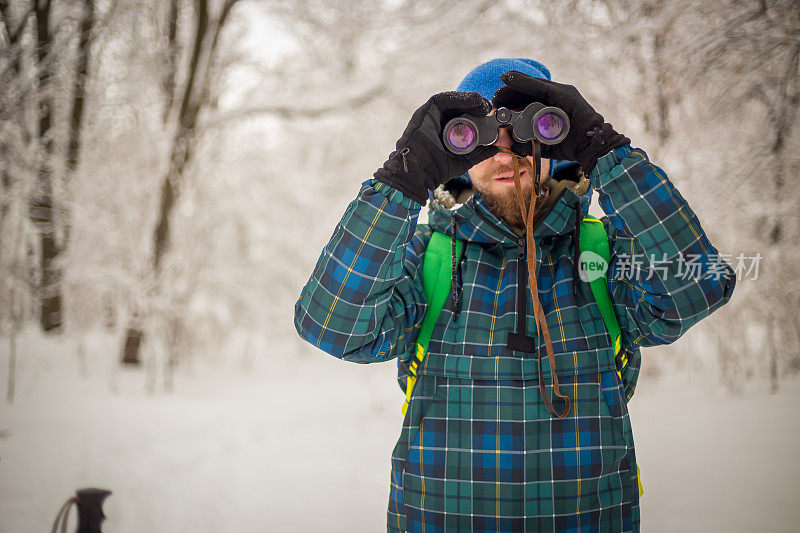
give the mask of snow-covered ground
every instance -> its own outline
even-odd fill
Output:
[[[94,486],[113,490],[106,504],[105,532],[379,531],[384,528],[389,476],[389,456],[399,432],[401,394],[394,380],[394,363],[364,366],[339,362],[297,342],[273,347],[258,357],[251,372],[199,363],[178,373],[173,394],[159,388],[151,397],[144,392],[144,370],[116,370],[116,343],[97,335],[88,344],[88,376],[81,378],[73,340],[43,340],[30,333],[19,341],[18,388],[14,406],[0,403],[0,532],[9,533],[48,531],[61,504],[78,488]],[[784,383],[779,394],[751,393],[737,397],[700,391],[697,386],[643,382],[630,407],[644,485],[643,530],[648,532],[701,531],[798,531],[800,527],[800,415],[800,382]],[[5,397],[7,340],[0,347],[0,389]]]

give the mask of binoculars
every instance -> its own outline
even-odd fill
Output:
[[[529,103],[522,111],[512,111],[505,107],[498,108],[494,114],[486,117],[459,116],[448,121],[444,128],[442,135],[444,146],[454,154],[468,154],[479,145],[490,145],[497,141],[498,135],[498,128],[511,125],[513,138],[520,143],[535,140],[543,144],[552,145],[559,143],[566,137],[569,131],[569,120],[565,112],[559,108],[545,105],[538,102]]]

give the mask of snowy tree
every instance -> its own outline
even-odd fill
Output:
[[[182,71],[181,87],[176,87],[179,46],[177,42],[179,17],[179,5],[177,0],[170,0],[169,5],[169,14],[166,26],[164,79],[163,88],[165,93],[164,124],[172,139],[168,155],[169,161],[165,174],[162,180],[157,222],[153,238],[153,254],[152,259],[155,291],[160,291],[162,261],[169,249],[170,235],[170,219],[185,179],[185,169],[191,158],[197,142],[198,119],[201,111],[209,105],[214,63],[222,31],[236,0],[224,0],[220,5],[204,0],[197,0],[190,8],[193,36],[186,47],[188,58]],[[133,325],[128,331],[122,358],[122,362],[137,364],[139,343],[143,333],[139,326]]]
[[[44,331],[58,330],[62,324],[61,252],[67,247],[69,216],[64,208],[67,199],[65,189],[79,162],[85,95],[96,15],[94,1],[90,0],[63,5],[48,1],[0,2],[3,30],[0,34],[3,96],[1,103],[5,130],[0,145],[4,189],[11,189],[16,182],[28,183],[29,215],[38,236],[38,271],[35,295],[38,301],[39,322]],[[8,204],[4,203],[1,210],[8,214]]]

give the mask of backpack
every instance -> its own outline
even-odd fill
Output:
[[[404,379],[398,378],[399,383],[406,395],[401,411],[405,415],[412,395],[417,376],[417,372],[425,357],[432,332],[451,290],[451,237],[434,230],[425,252],[423,263],[423,288],[428,301],[428,308],[421,327],[414,353],[407,365],[409,374]],[[632,397],[638,375],[628,364],[627,353],[622,350],[621,330],[612,306],[609,290],[606,270],[605,274],[589,282],[590,288],[597,303],[614,348],[616,368],[628,400]],[[608,236],[602,221],[588,214],[581,220],[579,247],[581,253],[588,251],[593,252],[605,260],[606,268],[610,262],[610,253]],[[456,242],[457,249],[456,256],[460,258],[463,242],[459,238]],[[639,477],[639,496],[643,494],[641,481]],[[637,464],[637,478],[640,470]]]

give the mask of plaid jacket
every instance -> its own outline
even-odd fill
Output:
[[[536,359],[545,349],[538,341],[524,274],[524,242],[476,195],[451,211],[432,201],[428,225],[416,225],[420,205],[385,184],[371,180],[364,183],[358,197],[348,207],[295,306],[295,325],[302,338],[336,357],[363,364],[398,358],[401,370],[412,354],[427,304],[420,277],[422,257],[433,228],[466,240],[456,287],[463,303],[456,314],[449,300],[439,318],[392,457],[388,531],[639,531],[639,515],[635,452],[625,393],[609,337],[587,282],[575,281],[576,223],[588,209],[588,198],[566,188],[536,227],[539,298],[547,317],[562,392],[571,398],[572,409],[564,420],[549,416],[538,390]],[[641,347],[674,342],[692,325],[729,300],[735,284],[734,272],[710,243],[694,213],[660,168],[650,163],[643,151],[625,146],[601,158],[588,178],[598,193],[612,250],[609,277],[613,306],[620,324],[630,372],[638,372]],[[509,347],[509,333],[522,331],[534,338],[529,352]],[[545,356],[543,366],[548,385],[551,369]]]

